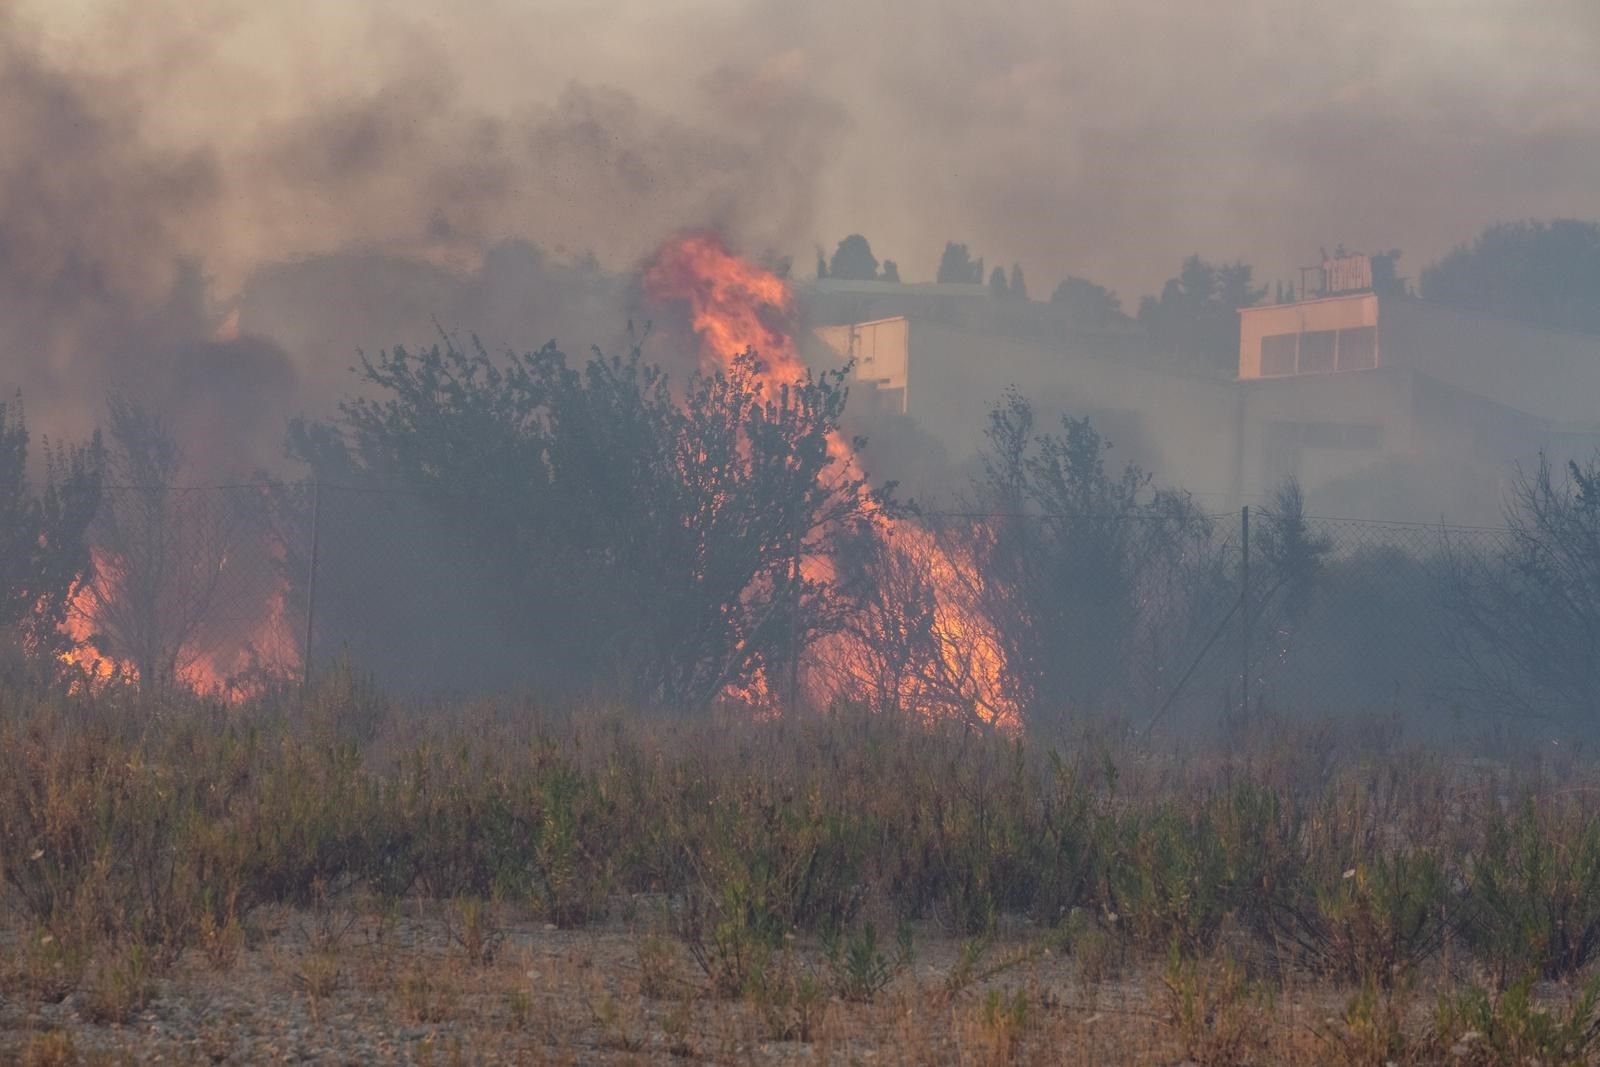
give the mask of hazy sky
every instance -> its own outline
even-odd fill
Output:
[[[1037,296],[1068,271],[1112,284],[1130,305],[1168,276],[1185,253],[1249,260],[1263,279],[1288,278],[1324,244],[1403,248],[1409,275],[1492,220],[1529,216],[1600,216],[1600,4],[1590,0],[1429,0],[1300,4],[1280,0],[1029,2],[694,0],[456,0],[252,0],[15,0],[12,22],[0,13],[0,64],[26,65],[45,102],[0,102],[0,225],[12,252],[59,243],[104,266],[110,286],[157,288],[166,251],[200,256],[225,288],[258,263],[355,245],[446,253],[514,234],[625,266],[672,228],[719,223],[748,247],[787,251],[809,273],[813,247],[859,230],[912,281],[930,279],[945,239],[964,240],[992,263],[1021,260]],[[55,187],[17,178],[18,154],[75,168]]]

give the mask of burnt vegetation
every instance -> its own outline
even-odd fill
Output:
[[[444,679],[484,670],[493,684],[521,684],[568,692],[595,688],[640,705],[695,709],[772,672],[802,645],[839,628],[852,597],[840,581],[798,572],[801,557],[833,558],[864,531],[874,499],[859,476],[824,477],[847,393],[837,372],[763,390],[759,355],[745,352],[725,371],[697,373],[675,384],[635,346],[624,357],[595,354],[575,367],[554,345],[495,361],[480,347],[448,343],[418,351],[398,349],[362,361],[361,372],[378,398],[347,403],[337,424],[296,426],[291,445],[321,481],[378,494],[395,509],[363,507],[366,497],[346,493],[328,507],[333,520],[364,524],[335,543],[360,553],[376,542],[406,539],[420,559],[448,561],[399,590],[381,569],[350,569],[360,582],[341,598],[359,612],[388,615],[401,633],[427,625],[415,610],[473,621],[465,643],[449,646],[460,662]],[[378,665],[407,654],[404,640],[368,649]],[[490,647],[473,650],[472,640],[502,634]]]

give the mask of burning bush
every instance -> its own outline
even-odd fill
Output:
[[[568,688],[613,688],[635,701],[681,707],[704,706],[725,691],[758,688],[801,640],[838,627],[842,594],[829,569],[800,568],[800,560],[826,558],[867,519],[872,502],[859,476],[824,477],[846,394],[839,375],[805,376],[773,388],[755,352],[743,352],[725,368],[694,374],[676,390],[636,344],[625,357],[595,356],[577,368],[554,346],[495,360],[482,349],[447,344],[418,352],[398,348],[362,362],[362,374],[383,399],[348,402],[337,427],[299,427],[296,448],[322,477],[409,493],[409,522],[385,535],[418,538],[447,580],[419,579],[430,618],[418,618],[377,587],[365,603],[375,612],[437,629],[441,616],[488,619],[510,661],[489,667],[503,679]],[[468,664],[484,661],[456,644]]]
[[[577,367],[554,345],[495,358],[475,342],[363,356],[358,373],[372,394],[346,403],[336,424],[296,426],[292,447],[326,485],[324,573],[346,586],[323,599],[346,607],[329,632],[365,635],[357,657],[389,677],[484,689],[516,685],[614,693],[634,703],[700,708],[725,695],[759,706],[851,699],[989,726],[1014,727],[1039,710],[1105,706],[1142,669],[1148,695],[1166,683],[1159,668],[1193,636],[1191,622],[1216,599],[1220,562],[1208,522],[1182,493],[1149,490],[1149,477],[1131,466],[1118,477],[1104,471],[1105,442],[1084,423],[1068,420],[1062,436],[1035,433],[1027,402],[1012,396],[995,414],[992,457],[974,510],[1005,512],[999,519],[939,525],[900,512],[886,492],[872,491],[856,459],[864,443],[841,432],[845,371],[814,375],[797,355],[789,286],[703,233],[670,240],[642,270],[643,293],[687,322],[700,369],[673,384],[636,342],[625,356],[595,355]],[[400,590],[389,548],[400,543],[416,557]],[[450,633],[417,656],[415,632]],[[389,566],[373,565],[373,548],[384,547]]]
[[[86,532],[99,504],[104,460],[98,438],[83,448],[45,448],[44,485],[35,488],[28,476],[29,437],[20,401],[0,405],[0,671],[9,652],[54,668],[68,643],[60,630],[74,593],[91,567]]]
[[[65,654],[91,682],[122,678],[153,692],[179,685],[191,690],[234,698],[298,667],[299,647],[286,616],[283,546],[270,521],[276,489],[266,483],[223,490],[183,488],[184,456],[163,415],[116,394],[110,399],[106,471],[116,483],[101,493],[87,532],[91,547],[69,604],[56,622],[72,646]]]

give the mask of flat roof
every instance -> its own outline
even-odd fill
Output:
[[[1267,304],[1259,304],[1236,309],[1237,313],[1242,315],[1251,312],[1274,310],[1289,307],[1340,301],[1355,298],[1374,296],[1379,295],[1373,290],[1360,290],[1308,299]]]

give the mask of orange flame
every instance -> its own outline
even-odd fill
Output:
[[[755,350],[774,377],[786,383],[805,376],[806,368],[800,359],[789,326],[795,311],[791,292],[783,279],[732,254],[716,235],[703,233],[682,236],[661,247],[644,271],[644,289],[657,301],[686,301],[691,311],[691,325],[702,344],[702,357],[716,365],[726,365],[749,348]]]
[[[643,273],[645,292],[660,303],[685,302],[691,310],[691,326],[700,343],[702,361],[709,367],[726,367],[747,350],[755,350],[768,379],[785,384],[804,379],[809,369],[800,357],[794,337],[795,306],[791,290],[782,278],[733,254],[716,234],[696,233],[673,239],[659,249]],[[848,442],[835,432],[828,439],[830,457],[846,472],[855,469],[855,456]]]
[[[70,642],[70,646],[60,657],[66,665],[76,668],[77,674],[72,684],[74,689],[95,689],[115,679],[132,679],[138,676],[132,663],[102,654],[96,646],[96,617],[99,598],[110,595],[110,590],[120,587],[122,580],[121,568],[108,553],[98,548],[91,548],[92,577],[79,583],[59,628]]]
[[[250,618],[230,627],[209,626],[182,644],[176,655],[176,683],[197,694],[241,702],[259,691],[263,672],[287,674],[299,669],[300,649],[287,606],[287,590],[281,577]],[[101,643],[117,644],[105,635],[107,607],[125,599],[126,572],[121,560],[106,549],[92,547],[92,576],[78,585],[59,629],[71,644],[59,658],[76,672],[70,686],[77,691],[93,691],[113,682],[139,680],[139,670],[131,658],[101,651]]]
[[[281,579],[274,586],[261,605],[256,618],[240,628],[242,632],[210,643],[202,651],[200,639],[180,651],[178,677],[182,685],[199,694],[223,697],[231,702],[239,702],[259,692],[261,683],[257,675],[264,670],[281,675],[298,671],[300,664],[299,642],[287,609],[287,589]]]
[[[782,278],[732,253],[715,233],[695,233],[674,238],[661,247],[643,271],[644,290],[657,302],[686,302],[704,365],[725,368],[746,351],[755,349],[767,379],[786,384],[805,378],[808,371],[795,343],[795,306],[791,289]],[[970,603],[971,579],[927,531],[892,521],[874,505],[868,508],[884,537],[894,537],[898,546],[920,562],[934,589],[933,635],[945,675],[962,690],[962,696],[979,720],[1012,728],[1019,722],[1016,710],[1003,695],[1004,656],[992,626]],[[844,668],[815,674],[851,675],[853,665],[871,658],[858,635],[839,634],[826,639],[814,653]],[[852,475],[859,469],[853,447],[837,431],[829,436],[829,453],[835,465]],[[899,684],[897,696],[903,707],[925,706],[925,683],[909,676]],[[832,578],[831,560],[807,556],[800,566],[808,580]],[[766,702],[768,688],[758,681],[755,691],[733,694],[744,701]]]

